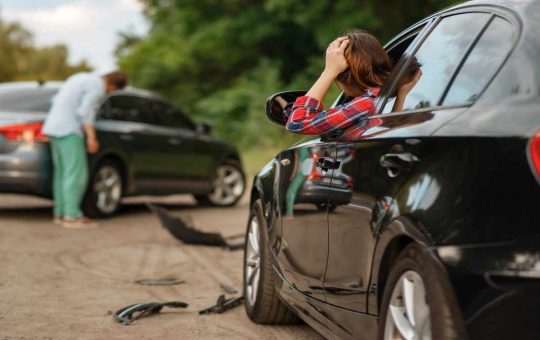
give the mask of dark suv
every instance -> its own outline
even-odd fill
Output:
[[[89,185],[83,204],[83,210],[88,216],[101,217],[113,215],[119,210],[122,196],[135,195],[160,195],[190,193],[202,204],[221,206],[230,206],[236,204],[243,194],[245,187],[245,179],[238,152],[235,147],[223,141],[211,137],[209,124],[195,124],[176,107],[164,100],[146,91],[132,88],[112,93],[103,102],[97,115],[96,130],[101,147],[99,153],[90,157],[90,178]],[[49,147],[46,137],[41,134],[41,128],[52,98],[61,86],[61,82],[40,83],[36,82],[0,83],[0,192],[29,194],[47,197],[51,196],[52,167]]]
[[[375,115],[344,130],[308,138],[277,155],[255,177],[251,194],[251,206],[246,239],[244,269],[244,291],[247,314],[254,322],[272,324],[295,322],[299,316],[326,337],[360,339],[536,339],[540,333],[540,215],[536,212],[540,203],[540,2],[529,0],[517,1],[470,2],[448,9],[429,17],[401,33],[385,46],[396,66],[378,95]],[[298,168],[296,155],[316,150],[327,150],[318,156],[316,164],[327,178],[326,195],[318,194],[322,210],[286,192],[300,190],[288,168]],[[403,112],[392,112],[395,89],[410,62],[420,62],[423,75],[407,97]],[[305,91],[276,93],[267,104],[267,114],[275,122],[285,125],[281,102],[291,102]],[[344,175],[351,179],[348,202],[331,207],[337,196],[344,197],[340,180]],[[336,103],[342,104],[351,99],[342,95]]]

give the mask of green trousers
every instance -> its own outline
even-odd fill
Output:
[[[54,168],[53,185],[54,211],[55,216],[75,218],[83,216],[80,206],[86,187],[88,179],[88,170],[86,150],[84,141],[82,137],[76,134],[70,134],[63,137],[49,137],[50,141]]]

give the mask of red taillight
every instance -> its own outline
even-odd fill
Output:
[[[27,123],[25,124],[21,124],[4,126],[0,126],[0,135],[9,140],[30,142],[33,141],[47,141],[47,137],[40,131],[44,123]]]
[[[529,143],[529,151],[528,149],[530,162],[534,172],[535,172],[536,178],[540,180],[540,131],[539,129],[532,137]]]
[[[323,177],[322,174],[317,171],[316,163],[318,158],[320,157],[319,154],[315,153],[313,153],[311,157],[313,161],[313,164],[310,175],[308,177],[309,180],[318,179],[322,178]]]

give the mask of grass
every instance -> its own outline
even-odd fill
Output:
[[[244,167],[246,174],[248,183],[250,183],[257,172],[266,164],[278,154],[283,148],[275,146],[277,147],[267,148],[262,147],[258,148],[252,148],[245,150],[241,150],[241,156]]]

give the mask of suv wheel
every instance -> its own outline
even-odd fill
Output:
[[[247,314],[252,321],[261,324],[289,324],[298,322],[298,317],[284,305],[277,295],[274,284],[274,277],[271,260],[271,256],[266,237],[266,225],[262,209],[261,201],[257,199],[252,206],[250,213],[246,236],[244,258],[244,286],[243,290],[245,299],[245,307]]]
[[[383,340],[392,339],[430,339],[434,338],[447,340],[452,339],[467,339],[464,322],[452,289],[445,272],[426,249],[417,244],[411,244],[405,248],[396,261],[391,271],[384,291],[383,304],[379,329],[379,339]]]
[[[83,210],[86,216],[93,217],[107,217],[115,215],[120,208],[123,190],[123,179],[120,165],[115,160],[105,160],[98,165],[92,174],[88,190],[83,201]]]
[[[206,195],[195,195],[196,200],[202,205],[217,206],[226,207],[235,205],[241,198],[244,193],[245,187],[245,176],[239,162],[235,160],[227,160],[218,166],[216,170],[216,174],[214,179],[212,192]]]

